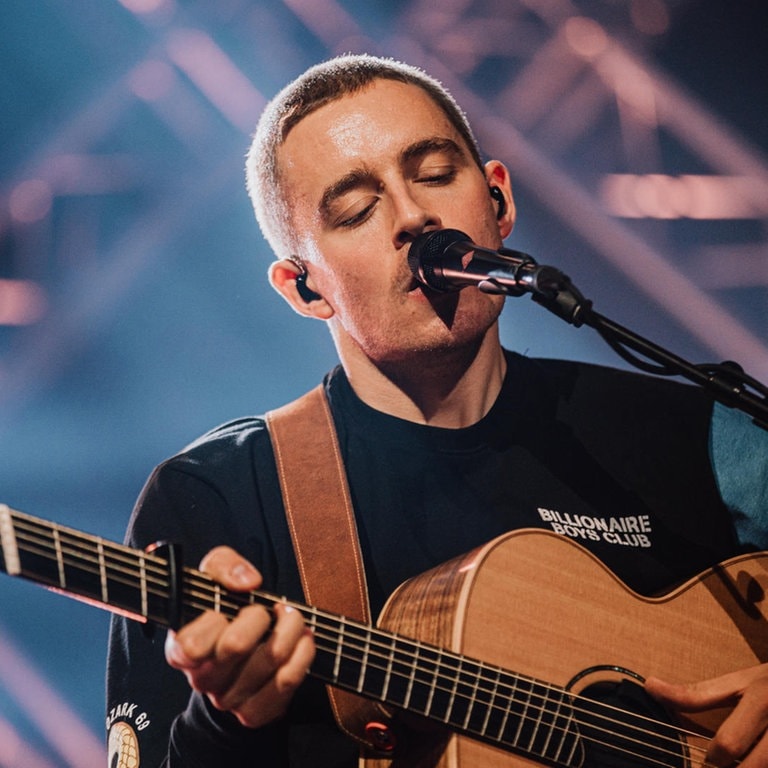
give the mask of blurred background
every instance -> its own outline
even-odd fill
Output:
[[[768,382],[768,107],[768,6],[761,0],[73,0],[2,0],[0,21],[0,503],[111,539],[121,539],[134,500],[152,466],[221,421],[280,405],[314,385],[336,359],[324,326],[292,314],[265,281],[270,255],[258,231],[244,190],[242,167],[250,133],[266,99],[309,65],[337,53],[368,50],[423,66],[450,87],[469,114],[485,152],[511,166],[520,221],[507,243],[567,272],[597,310],[695,363],[737,359],[754,377]],[[4,575],[0,580],[0,768],[103,766],[103,673],[108,614]],[[627,367],[590,328],[574,329],[525,298],[509,300],[501,323],[505,346],[533,355],[573,357]]]

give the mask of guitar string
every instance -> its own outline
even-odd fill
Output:
[[[65,542],[71,546],[80,547],[80,540],[89,543],[100,542],[106,555],[111,549],[115,562],[131,564],[135,560],[137,551],[130,548],[104,541],[96,537],[91,537],[59,527],[59,531],[63,546]],[[466,670],[460,669],[464,662],[483,669],[488,668],[499,674],[503,672],[509,675],[505,670],[495,669],[479,661],[455,657],[459,665],[455,667],[445,663],[445,659],[455,660],[450,653],[429,647],[425,648],[424,644],[395,635],[396,640],[403,645],[410,645],[417,658],[420,648],[422,653],[427,650],[440,656],[442,661],[434,663],[441,668],[443,677],[447,672],[463,673],[466,675]],[[198,589],[209,590],[212,596],[208,596],[208,603],[194,604],[190,606],[202,611],[212,607],[212,603],[217,600],[222,607],[226,607],[235,612],[244,606],[232,601],[228,601],[226,592],[223,600],[214,597],[217,591],[221,596],[221,590],[217,589],[215,583],[204,574],[190,570],[187,574],[187,581],[196,584]],[[144,578],[151,583],[164,589],[164,593],[156,593],[163,597],[167,597],[168,584],[166,579],[167,575],[167,569],[162,568],[165,563],[162,559],[145,554],[145,569]],[[387,636],[374,628],[364,627],[366,639],[365,646],[357,646],[350,649],[350,643],[347,643],[347,649],[362,651],[367,653],[367,657],[371,659],[370,642],[368,637]],[[480,680],[484,683],[488,683],[496,687],[491,689],[478,687],[476,692],[491,695],[491,701],[498,697],[497,689],[498,683],[491,678],[481,676]],[[89,556],[91,552],[78,549],[76,550],[62,551],[70,555],[74,554],[82,560],[89,564],[94,563],[101,565],[97,559]],[[529,678],[525,681],[530,685],[536,685],[545,690],[557,691],[562,696],[573,697],[567,691]],[[316,631],[319,638],[325,641],[331,640],[329,647],[323,649],[334,655],[337,644],[333,635],[328,636]],[[339,618],[321,611],[315,611],[316,618],[331,619],[332,623],[330,629],[334,631],[334,625],[339,623]],[[388,667],[378,667],[378,670],[392,674],[391,665],[394,661],[392,657],[393,651],[389,647],[389,652],[379,658],[390,661]],[[394,676],[417,683],[431,685],[426,681],[416,679],[416,673],[410,673],[406,675],[397,672]],[[545,706],[535,705],[531,706],[529,701],[528,708],[545,714],[554,715],[556,719],[559,715]],[[633,718],[650,722],[656,722],[648,718],[644,718],[633,713],[624,713],[621,709],[607,705],[601,705],[607,711],[614,710],[619,713],[631,714]],[[679,757],[680,744],[677,739],[663,736],[678,748],[669,753],[675,757]],[[129,575],[136,575],[133,571],[117,566],[113,563],[106,563],[111,567],[113,574],[116,568],[121,572]],[[642,735],[649,734],[657,738],[661,736],[655,731],[647,731],[636,726],[630,727]],[[602,716],[603,722],[622,725],[626,731],[627,724],[617,719]],[[459,697],[470,701],[468,712],[469,713],[477,700],[477,696],[468,696],[460,693]],[[54,559],[58,556],[50,554],[50,548],[39,553],[50,559]],[[147,579],[147,571],[160,575],[159,579]],[[499,710],[498,705],[486,702],[482,702],[484,706]],[[579,708],[569,703],[568,708],[575,713],[579,713]],[[488,735],[484,730],[475,730],[473,731],[488,739]],[[295,604],[296,608],[305,612],[310,609],[306,606]],[[444,688],[435,688],[446,693],[451,693],[454,689]],[[547,698],[545,694],[539,693],[538,696],[547,704]],[[285,602],[267,595],[267,600],[278,602]],[[328,629],[318,622],[316,627],[320,630]],[[664,723],[657,723],[666,729],[671,730],[670,726]],[[91,573],[101,575],[101,570],[91,569]],[[596,716],[594,711],[585,710],[592,717]],[[529,717],[530,720],[540,722],[540,718]],[[694,734],[688,734],[699,739],[705,738]],[[517,676],[519,681],[525,680],[525,676]],[[358,657],[347,655],[347,658],[354,660]],[[379,647],[386,648],[386,644],[378,643]],[[66,536],[70,536],[73,541],[66,541]],[[136,586],[133,582],[126,582],[130,586]],[[402,654],[408,653],[404,649],[400,649]],[[33,529],[33,533],[40,535],[38,531]],[[511,746],[520,747],[512,742]],[[472,729],[465,729],[469,732],[473,732]],[[401,665],[407,663],[400,660]],[[504,687],[512,687],[507,683]],[[684,731],[677,730],[681,735]],[[39,538],[35,543],[40,544]],[[351,627],[347,622],[346,627]],[[464,684],[471,687],[470,683]],[[615,744],[610,746],[615,749]],[[559,702],[558,707],[563,703]],[[427,660],[422,659],[422,663]],[[420,671],[417,667],[416,672]],[[560,725],[559,729],[563,730]]]

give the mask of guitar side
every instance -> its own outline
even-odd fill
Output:
[[[588,685],[629,677],[623,669],[644,679],[652,675],[679,682],[702,680],[768,660],[768,625],[765,596],[768,585],[768,553],[733,558],[658,598],[645,598],[631,591],[589,552],[563,536],[536,529],[509,533],[466,555],[406,582],[391,596],[378,623],[381,627],[565,688],[577,677],[570,690],[578,694]],[[366,760],[366,768],[468,768],[510,768],[539,765],[529,759],[464,736],[440,737],[428,729],[413,741],[422,745],[425,755],[397,757],[394,761]],[[684,717],[676,724],[706,736],[712,734],[728,710],[716,710]],[[702,741],[691,735],[687,745],[695,751]]]

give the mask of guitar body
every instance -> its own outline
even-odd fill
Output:
[[[564,536],[535,530],[508,533],[473,552],[404,583],[390,598],[379,621],[379,626],[546,682],[578,694],[611,686],[619,680],[639,680],[635,688],[641,692],[641,680],[652,675],[679,682],[691,682],[716,676],[768,660],[768,625],[765,612],[765,595],[768,588],[768,554],[739,557],[710,570],[660,598],[648,599],[633,593],[591,554]],[[427,725],[411,738],[416,750],[405,750],[392,760],[363,759],[367,768],[511,768],[539,765],[530,759],[464,736],[449,735]],[[675,725],[707,736],[712,734],[727,713],[724,709],[675,721]],[[681,747],[682,759],[669,765],[699,766],[703,741],[691,733]],[[646,765],[644,761],[620,761],[606,765]],[[588,768],[599,768],[593,758]]]

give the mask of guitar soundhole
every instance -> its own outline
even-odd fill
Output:
[[[583,689],[573,704],[579,708],[579,729],[584,747],[584,766],[591,768],[648,768],[662,765],[669,768],[684,768],[688,765],[687,746],[681,737],[680,732],[671,722],[665,709],[648,695],[642,686],[629,679],[596,682]]]

